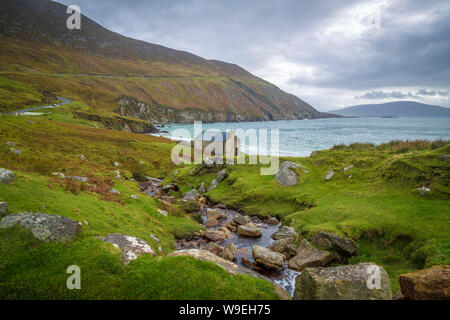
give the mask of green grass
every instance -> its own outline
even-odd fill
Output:
[[[166,253],[174,251],[174,238],[188,237],[194,232],[203,228],[192,213],[187,213],[178,205],[172,206],[162,205],[159,201],[140,193],[137,182],[131,181],[133,174],[163,177],[175,169],[169,158],[173,144],[164,139],[149,136],[95,128],[88,122],[78,122],[70,117],[70,112],[75,106],[58,109],[52,109],[39,117],[22,117],[8,116],[0,117],[0,167],[16,171],[17,181],[10,185],[0,184],[0,201],[6,201],[11,213],[27,211],[62,215],[81,222],[82,230],[75,241],[67,243],[45,243],[34,239],[29,232],[17,227],[0,231],[0,298],[5,299],[277,299],[273,286],[269,282],[247,276],[233,276],[218,266],[186,257],[166,257]],[[120,261],[120,253],[111,245],[104,243],[98,238],[111,233],[121,233],[139,237],[147,241],[157,253],[157,257],[140,257],[125,268]],[[82,290],[71,290],[66,289],[65,281],[69,275],[65,272],[68,265],[79,265],[82,273]],[[51,172],[62,172],[68,175],[87,176],[90,183],[81,183],[53,176]],[[23,152],[19,155],[11,153],[6,141],[12,141]],[[166,217],[156,211],[162,207],[170,214]],[[122,193],[116,196],[108,192],[113,187]],[[122,177],[120,181],[114,178],[116,169],[120,171]],[[140,199],[130,199],[131,194],[138,194]],[[160,242],[152,240],[150,233],[159,238]],[[114,160],[120,163],[119,169],[113,166]],[[80,159],[79,154],[85,155],[86,160]],[[35,124],[27,123],[31,118]]]
[[[158,257],[142,256],[125,267],[120,261],[120,250],[95,238],[82,238],[74,242],[66,243],[42,243],[20,228],[15,227],[7,230],[0,230],[0,295],[2,299],[238,299],[278,299],[271,284],[262,280],[243,275],[233,276],[215,264],[202,262],[186,257]],[[81,290],[68,290],[65,284],[69,275],[65,272],[70,265],[78,265],[81,271]]]
[[[308,238],[316,231],[328,231],[352,238],[358,243],[359,255],[351,259],[351,263],[373,261],[385,267],[391,277],[393,290],[398,290],[398,274],[435,265],[450,263],[450,209],[449,202],[450,166],[448,162],[437,160],[441,154],[450,154],[450,143],[441,141],[433,143],[418,141],[414,142],[394,142],[377,146],[362,144],[339,146],[320,152],[311,158],[285,158],[302,164],[303,168],[295,169],[300,183],[290,187],[280,186],[273,176],[260,176],[260,165],[241,165],[227,166],[228,178],[207,194],[213,201],[224,203],[250,215],[266,216],[270,215],[279,217],[286,223],[292,223],[298,233]],[[180,169],[176,178],[169,178],[164,182],[179,184],[187,192],[186,184],[197,188],[203,181],[207,186],[216,173],[192,175],[193,165]],[[420,186],[427,186],[432,190],[423,198],[416,189]],[[333,178],[327,182],[324,178],[327,172],[332,169],[336,170]],[[355,167],[344,173],[343,168],[350,165]]]

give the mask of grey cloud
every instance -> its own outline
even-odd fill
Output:
[[[188,51],[206,58],[221,60],[237,64],[258,75],[270,76],[273,57],[280,57],[291,64],[309,67],[314,71],[310,74],[285,72],[282,82],[274,84],[300,89],[294,93],[302,98],[302,87],[311,87],[322,90],[339,90],[343,92],[365,92],[379,91],[383,88],[417,87],[426,88],[436,91],[450,86],[450,3],[446,0],[392,0],[380,11],[381,29],[370,28],[356,38],[351,36],[352,17],[342,20],[351,9],[358,5],[374,2],[366,0],[343,1],[339,0],[314,1],[284,0],[277,1],[269,0],[183,0],[132,0],[128,1],[118,0],[61,0],[62,4],[79,4],[83,13],[92,18],[107,28],[125,35],[177,49]],[[324,33],[324,29],[337,23],[348,24],[349,30]],[[325,104],[318,95],[314,100],[318,108]],[[391,97],[403,95],[395,94]]]

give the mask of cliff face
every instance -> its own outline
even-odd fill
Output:
[[[319,118],[331,116],[319,112],[302,100],[253,75],[237,65],[215,60],[207,60],[193,54],[129,38],[110,31],[82,15],[82,28],[78,30],[68,30],[65,24],[67,17],[65,5],[46,0],[33,1],[23,0],[1,0],[0,5],[0,70],[5,78],[25,87],[35,88],[37,92],[47,91],[84,102],[94,108],[106,111],[117,111],[122,115],[153,121],[188,123],[198,119],[206,122],[223,121],[244,121]]]

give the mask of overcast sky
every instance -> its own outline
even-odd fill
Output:
[[[187,51],[209,59],[216,59],[238,64],[252,73],[273,83],[288,92],[294,94],[323,111],[356,104],[379,103],[400,100],[411,100],[450,107],[450,0],[386,0],[378,1],[336,0],[314,1],[284,0],[60,0],[64,5],[75,4],[80,6],[82,13],[109,29],[124,35],[173,48]]]

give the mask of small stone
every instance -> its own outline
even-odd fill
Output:
[[[121,194],[120,191],[117,190],[113,188],[114,189],[112,189],[109,191],[110,193],[120,195]]]
[[[87,160],[85,159],[87,158],[83,155],[79,155],[80,159],[83,161]]]
[[[327,181],[331,180],[331,179],[333,176],[335,172],[333,171],[335,170],[332,170],[330,171],[326,174],[325,179]]]
[[[120,164],[118,162],[114,162],[113,165],[115,167],[119,167]]]
[[[161,209],[157,209],[158,212],[164,216],[168,216],[168,212],[164,210]]]
[[[237,232],[238,234],[242,236],[256,238],[261,237],[262,234],[261,229],[260,229],[253,224],[251,223],[247,223],[249,224],[241,225],[239,226]]]
[[[431,191],[429,188],[422,186],[423,187],[418,187],[417,189],[421,196],[425,196],[427,193]]]
[[[116,179],[119,180],[121,180],[121,175],[119,170],[115,171],[116,175]]]
[[[234,222],[239,225],[244,225],[251,222],[250,217],[245,215],[238,214],[237,213],[233,219]]]
[[[220,170],[217,175],[217,181],[219,182],[225,179],[226,177],[226,169],[222,169],[224,170]]]
[[[266,223],[273,225],[275,225],[279,223],[278,219],[274,217],[269,217],[271,218],[267,219]]]
[[[201,193],[201,194],[206,192],[208,190],[206,190],[204,182],[202,182],[201,186],[199,188],[198,192]]]
[[[214,178],[211,182],[211,183],[208,189],[207,190],[208,192],[212,190],[217,187],[218,183],[219,182],[215,179]]]
[[[53,172],[52,175],[57,176],[62,179],[65,179],[65,175],[62,173],[57,172]]]
[[[440,156],[439,159],[441,161],[443,161],[450,162],[450,155],[446,154],[444,154]]]
[[[9,146],[14,147],[17,145],[13,142],[8,141],[7,144]]]
[[[156,235],[150,234],[150,236],[154,241],[159,242],[160,242],[160,239],[155,236]]]
[[[210,217],[212,218],[208,218],[205,224],[206,227],[208,228],[217,226],[219,223],[217,219]]]
[[[132,195],[129,197],[136,200],[140,198],[136,195]]]
[[[344,167],[343,172],[344,170],[344,173],[353,168],[355,166],[351,165],[350,166]]]
[[[9,151],[18,155],[19,155],[23,152],[21,150],[14,148],[10,148]]]
[[[3,217],[9,214],[8,207],[6,203],[4,202],[0,202],[0,217]]]

